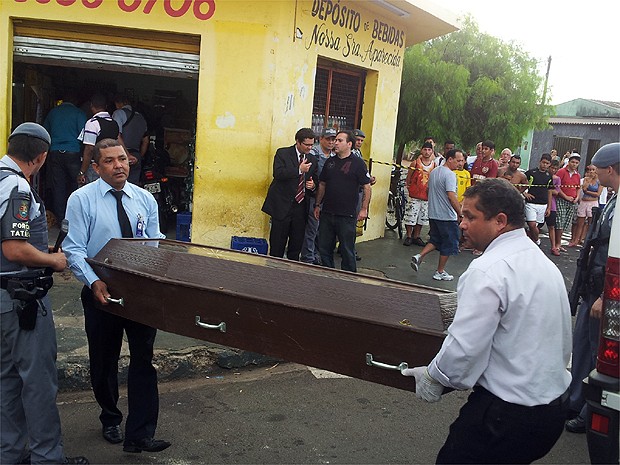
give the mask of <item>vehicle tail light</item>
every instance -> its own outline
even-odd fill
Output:
[[[144,176],[146,180],[150,180],[149,181],[154,179],[154,173],[152,171],[148,170],[144,172]]]
[[[160,182],[165,183],[169,180],[168,179],[167,177],[162,177],[160,180]]]
[[[609,430],[609,418],[603,415],[596,413],[592,413],[591,420],[591,430],[595,431],[602,434],[608,434]]]
[[[606,375],[618,378],[620,369],[619,358],[620,360],[620,259],[615,257],[609,257],[607,262],[603,303],[603,311],[601,323],[601,335],[596,367],[597,371]]]

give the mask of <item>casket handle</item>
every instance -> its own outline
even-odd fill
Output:
[[[372,354],[366,352],[366,361],[367,365],[375,367],[384,369],[400,371],[401,373],[408,368],[407,362],[402,362],[398,365],[391,365],[380,362],[374,361]]]
[[[213,325],[201,322],[201,319],[199,315],[195,315],[195,324],[200,327],[206,329],[213,329],[218,330],[222,332],[226,332],[226,323],[222,322],[217,325]]]
[[[124,306],[124,298],[115,299],[110,297],[107,297],[106,300],[107,302],[117,304],[121,306]]]

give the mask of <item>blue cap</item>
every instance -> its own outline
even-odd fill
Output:
[[[354,132],[354,136],[357,137],[365,138],[366,137],[364,132],[363,131],[359,129],[355,129]]]
[[[599,168],[606,168],[613,165],[620,163],[620,143],[615,142],[605,145],[598,150],[593,157],[591,161],[591,164]]]
[[[19,135],[23,135],[39,139],[45,142],[49,145],[51,145],[51,138],[49,134],[46,129],[42,126],[36,123],[30,122],[25,122],[16,127],[9,137],[9,141],[15,136]]]

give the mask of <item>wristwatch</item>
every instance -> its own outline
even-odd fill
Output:
[[[86,174],[82,171],[79,171],[78,176],[83,176]]]

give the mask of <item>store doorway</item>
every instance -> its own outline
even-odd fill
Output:
[[[164,219],[160,210],[160,220],[163,232],[169,234],[176,223],[176,213],[191,212],[193,193],[193,169],[195,158],[195,135],[198,96],[199,38],[195,36],[163,32],[145,31],[66,23],[58,24],[15,19],[14,24],[12,95],[12,128],[27,120],[42,123],[50,110],[60,103],[68,91],[78,97],[77,105],[90,117],[90,98],[95,92],[106,96],[109,114],[115,110],[113,100],[116,93],[128,96],[133,108],[144,116],[147,122],[150,143],[147,157],[157,161],[160,170],[167,183],[173,214]],[[34,183],[46,204],[50,205],[52,179],[44,167]]]
[[[59,103],[68,89],[77,93],[79,107],[90,117],[89,100],[94,93],[101,93],[107,97],[110,115],[114,111],[113,96],[118,93],[127,94],[134,108],[146,117],[150,142],[148,157],[158,157],[159,167],[166,178],[174,211],[161,220],[163,233],[167,233],[176,222],[174,213],[191,211],[192,198],[196,116],[197,112],[197,80],[192,79],[153,75],[15,62],[13,69],[13,104],[12,123],[13,127],[25,121],[43,122],[48,112]],[[43,169],[35,183],[46,204],[51,206],[52,182],[47,171]],[[54,217],[50,216],[50,222],[54,224]]]

